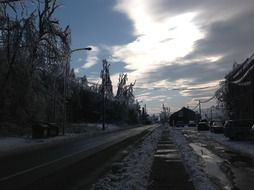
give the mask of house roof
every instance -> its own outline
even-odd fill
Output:
[[[194,114],[196,113],[192,110],[185,107],[182,107],[181,109],[173,113],[171,116],[173,116],[177,115],[180,111],[187,112],[192,112]]]

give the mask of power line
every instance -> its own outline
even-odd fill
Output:
[[[199,105],[198,103],[192,110],[195,110]]]
[[[210,98],[206,100],[201,101],[203,100],[199,100],[201,104],[202,103],[206,103],[210,101],[215,98],[215,95]]]

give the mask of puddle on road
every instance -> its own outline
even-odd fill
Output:
[[[215,183],[217,183],[217,179],[221,184],[224,184],[219,186],[221,186],[225,189],[249,190],[253,190],[254,170],[254,159],[247,155],[241,154],[242,153],[227,148],[227,147],[220,144],[206,137],[195,134],[193,134],[197,132],[188,131],[184,131],[184,136],[192,142],[198,141],[203,143],[191,143],[190,145],[196,153],[202,157],[204,161],[206,166],[204,169],[207,174],[213,179],[215,179]]]
[[[181,161],[180,158],[179,154],[171,153],[167,153],[169,154],[155,154],[154,157],[157,158],[164,158],[165,160],[172,161]]]
[[[206,146],[207,145],[203,144],[190,143],[190,145],[197,154],[202,157],[205,163],[205,167],[204,169],[207,174],[213,178],[218,179],[221,186],[223,186],[223,189],[228,190],[232,189],[233,187],[232,183],[229,180],[225,174],[221,171],[220,166],[224,161],[224,160],[219,157],[211,152],[207,149],[205,148]]]

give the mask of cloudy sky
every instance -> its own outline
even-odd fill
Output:
[[[99,75],[101,68],[101,60],[106,57],[111,64],[110,70],[115,92],[119,73],[123,72],[128,73],[129,82],[137,81],[135,87],[135,95],[142,105],[146,104],[149,112],[160,112],[162,104],[170,106],[172,112],[184,106],[195,107],[198,99],[207,99],[212,97],[219,83],[232,68],[234,62],[241,63],[254,52],[254,0],[84,0],[58,0],[63,5],[58,9],[57,16],[63,25],[70,25],[72,32],[72,48],[91,46],[94,50],[87,52],[78,52],[72,55],[71,63],[77,76],[87,75],[89,81],[99,81]],[[202,105],[206,107],[212,103]]]

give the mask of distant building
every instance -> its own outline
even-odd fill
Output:
[[[242,64],[235,64],[232,71],[228,74],[225,77],[225,81],[224,86],[226,93],[226,100],[228,117],[231,119],[254,119],[254,53],[250,58],[246,59]]]
[[[188,124],[190,120],[191,121],[195,121],[197,120],[196,113],[194,111],[184,107],[178,111],[174,113],[170,116],[170,120],[169,122],[171,126],[175,125],[178,121],[180,121],[184,123],[184,124]]]

